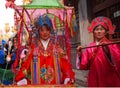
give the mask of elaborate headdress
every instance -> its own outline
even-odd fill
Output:
[[[37,20],[34,22],[36,23],[34,23],[37,28],[38,28],[44,25],[45,24],[49,25],[47,26],[51,28],[52,28],[52,23],[49,17],[47,16],[49,15],[44,15],[46,16],[39,16]]]
[[[96,27],[99,25],[102,25],[105,29],[109,31],[109,34],[113,34],[116,27],[114,26],[116,25],[112,25],[112,23],[110,19],[106,17],[101,17],[103,16],[99,17],[98,17],[92,20],[90,27],[89,25],[88,28],[89,32],[93,32],[93,31],[95,28]]]

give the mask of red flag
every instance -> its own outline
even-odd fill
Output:
[[[68,25],[68,18],[66,14],[66,18],[65,29],[65,33],[66,43],[66,47],[68,59],[70,62],[70,59],[71,55],[70,57],[71,53],[70,50],[71,52],[70,44],[70,33]]]
[[[16,72],[16,67],[17,69],[19,59],[20,47],[20,36],[23,24],[21,20],[20,29],[18,33],[18,41],[17,50],[15,62],[13,64],[13,71]]]
[[[13,64],[13,72],[16,72],[16,68],[17,68],[19,61],[18,63],[19,59],[20,49],[20,35],[22,31],[23,25],[23,19],[22,21],[21,19],[20,29],[18,33],[18,42],[17,49],[15,62]],[[22,15],[21,18],[22,19]]]

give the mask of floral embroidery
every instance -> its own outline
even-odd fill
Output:
[[[41,69],[41,76],[40,77],[47,83],[51,83],[54,78],[54,72],[53,68],[49,66],[50,67],[46,67],[45,64]]]

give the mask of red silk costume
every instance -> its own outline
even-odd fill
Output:
[[[67,61],[69,60],[65,59],[65,54],[64,56],[62,49],[58,46],[60,45],[56,45],[54,46],[52,42],[53,41],[49,41],[48,45],[46,50],[44,50],[44,48],[41,42],[42,41],[39,41],[38,46],[38,47],[34,49],[34,53],[32,49],[31,51],[31,53],[28,57],[27,61],[23,63],[21,68],[19,72],[18,73],[15,78],[16,82],[20,81],[21,80],[26,77],[28,72],[31,72],[31,77],[30,82],[31,80],[30,84],[59,84],[58,81],[59,78],[60,84],[63,84],[65,78],[69,78],[74,80],[74,72],[72,71],[71,64]],[[37,59],[38,65],[34,65],[34,62],[33,55],[36,54],[38,55]],[[58,59],[56,63],[55,53],[54,50],[56,49],[58,55]],[[33,81],[35,78],[37,81],[38,82]],[[36,67],[37,70],[36,70],[32,67]],[[59,70],[60,74],[58,75],[57,71],[58,72]],[[36,71],[36,75],[35,73]],[[60,68],[57,68],[58,67]]]
[[[78,65],[80,69],[89,70],[88,79],[88,86],[92,86],[96,87],[99,86],[104,87],[109,86],[111,87],[120,86],[120,47],[115,44],[111,45],[108,45],[110,51],[109,56],[108,58],[107,55],[106,55],[104,50],[103,50],[102,46],[93,48],[90,48],[86,49],[86,52],[83,52],[81,57],[79,59],[79,63],[77,63],[77,67]],[[106,39],[102,39],[104,40],[100,43],[105,42],[109,43],[110,41]],[[90,46],[96,45],[96,43],[94,42],[89,45]],[[111,62],[109,58],[109,57],[111,57]]]

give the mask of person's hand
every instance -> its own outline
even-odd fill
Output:
[[[69,78],[65,78],[64,83],[65,84],[74,84],[74,80]]]
[[[100,45],[104,45],[103,46],[109,43],[107,42],[100,42]]]
[[[77,50],[77,53],[80,57],[82,53],[81,49],[82,51],[82,46],[79,46],[75,49]]]
[[[9,62],[11,61],[11,55],[9,53],[6,58],[6,61]]]
[[[25,78],[17,82],[18,87],[19,86],[23,85],[27,85],[27,78],[26,80]]]

